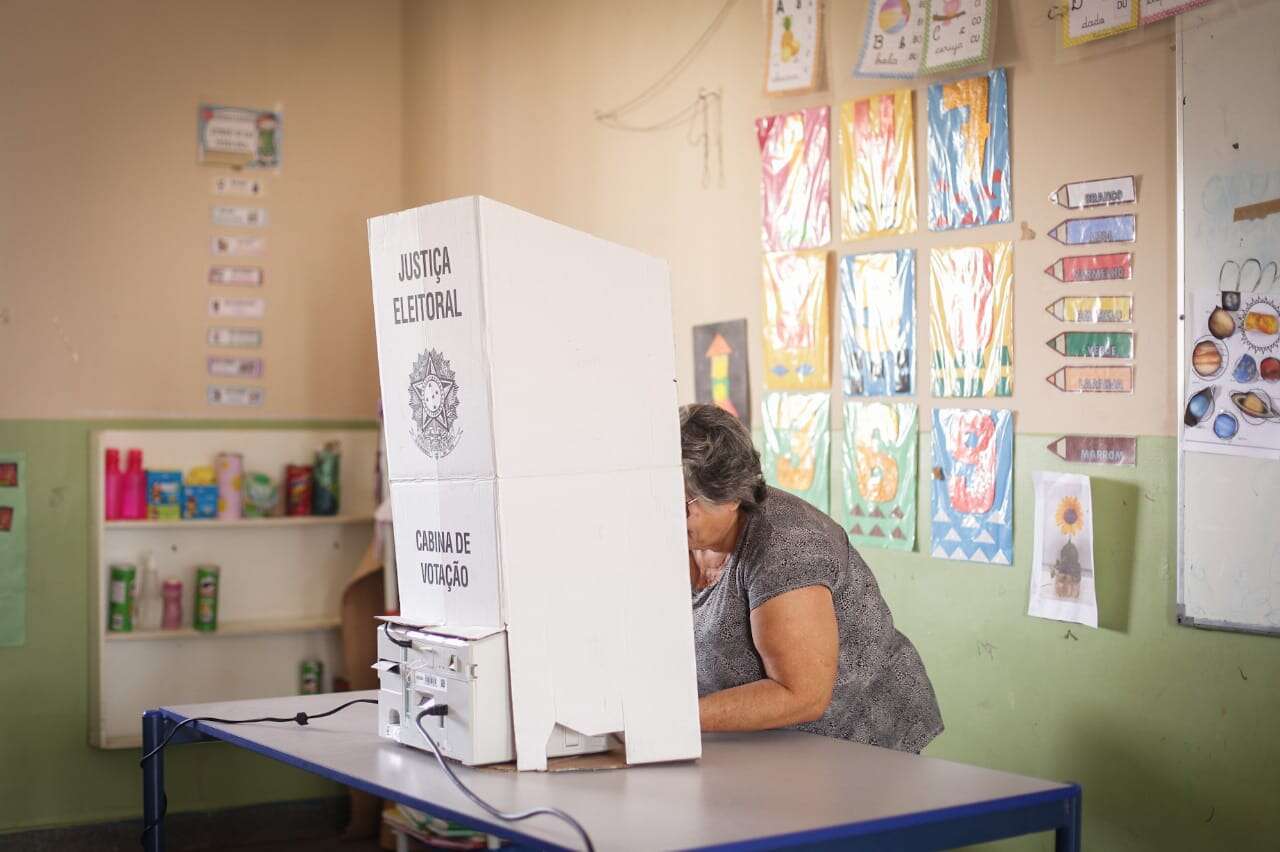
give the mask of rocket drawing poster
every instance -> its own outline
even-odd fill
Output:
[[[763,336],[766,388],[785,390],[825,389],[830,387],[830,324],[827,281],[828,261],[826,251],[765,254],[762,259],[763,307]]]
[[[842,257],[840,267],[841,349],[844,393],[848,396],[878,396],[909,395],[914,392],[915,343],[914,294],[915,250],[903,249],[895,252],[871,253]]]
[[[930,337],[932,350],[931,379],[933,395],[941,397],[976,397],[1011,396],[1013,380],[1013,351],[1012,242],[999,242],[970,246],[934,249],[930,253],[930,280],[931,288]]]
[[[693,350],[696,402],[712,403],[739,418],[749,430],[751,424],[746,319],[698,325],[693,327]]]
[[[762,164],[761,187],[762,209],[762,245],[766,251],[792,250],[827,245],[831,239],[830,216],[830,157],[829,134],[830,107],[822,106],[756,119],[756,129]]]
[[[841,105],[838,131],[843,169],[841,198],[842,234],[845,241],[916,232],[917,224],[912,93],[909,88],[880,95],[846,102]]]
[[[829,474],[830,452],[829,417],[830,396],[826,393],[770,393],[765,395],[762,407],[762,422],[764,442],[762,464],[766,482],[802,498],[823,512],[829,511]]]
[[[929,202],[929,227],[936,231],[977,226],[1011,221],[1011,172],[1006,71],[1001,68],[976,76],[930,86],[928,92]]]
[[[941,558],[1011,565],[1013,552],[1013,414],[1006,410],[968,409],[935,409],[933,415],[931,501],[931,556]]]
[[[844,436],[841,467],[844,502],[843,526],[854,546],[869,546],[910,551],[914,548],[916,524],[917,462],[917,406],[913,403],[857,402],[847,401],[844,410]]]

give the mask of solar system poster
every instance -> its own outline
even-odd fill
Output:
[[[1191,309],[1186,318],[1188,337],[1185,394],[1183,402],[1183,449],[1200,452],[1274,458],[1280,450],[1280,364],[1280,293],[1244,293],[1203,289],[1192,291]]]
[[[929,228],[935,231],[972,227],[1011,221],[1011,165],[1006,71],[1002,68],[976,76],[930,85],[928,93],[929,205]]]
[[[846,401],[844,413],[844,436],[841,466],[844,506],[842,522],[852,544],[907,551],[914,549],[916,526],[917,459],[917,406],[913,403],[859,402]]]
[[[930,555],[940,558],[1012,565],[1013,545],[1013,413],[1007,410],[969,409],[934,409],[932,430],[931,531]]]
[[[714,404],[734,415],[749,429],[751,424],[747,341],[747,319],[726,321],[693,326],[693,348],[695,387],[696,402]]]
[[[830,492],[829,470],[830,456],[829,411],[830,396],[824,393],[770,393],[765,395],[762,405],[762,422],[764,445],[762,460],[763,471],[767,483],[800,497],[823,512],[829,512]]]
[[[1077,623],[1094,628],[1098,627],[1093,539],[1093,520],[1090,477],[1084,475],[1041,472],[1034,472],[1035,506],[1035,535],[1029,591],[1028,615]]]
[[[830,212],[830,142],[829,138],[830,106],[820,106],[785,114],[763,117],[756,120],[757,141],[761,155],[762,245],[766,251],[790,250],[823,246],[831,241]]]

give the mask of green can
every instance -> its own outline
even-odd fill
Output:
[[[300,694],[307,695],[318,694],[322,693],[323,675],[323,662],[317,659],[303,660],[300,666]]]
[[[196,567],[195,598],[193,614],[193,626],[195,630],[210,632],[215,631],[217,626],[218,592],[220,570],[218,565],[200,565]]]
[[[136,591],[136,566],[128,564],[116,564],[110,566],[110,578],[108,620],[108,631],[113,632],[131,632],[133,628],[133,610]]]

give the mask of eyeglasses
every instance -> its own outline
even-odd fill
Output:
[[[700,497],[694,497],[687,500],[685,504],[687,510],[691,504],[701,499]]]

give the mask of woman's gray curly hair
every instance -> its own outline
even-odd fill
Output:
[[[741,509],[748,512],[759,510],[766,499],[767,491],[761,470],[760,454],[754,448],[750,434],[737,417],[712,404],[691,404],[680,408],[681,443],[684,481],[688,495],[717,504],[739,501]]]

